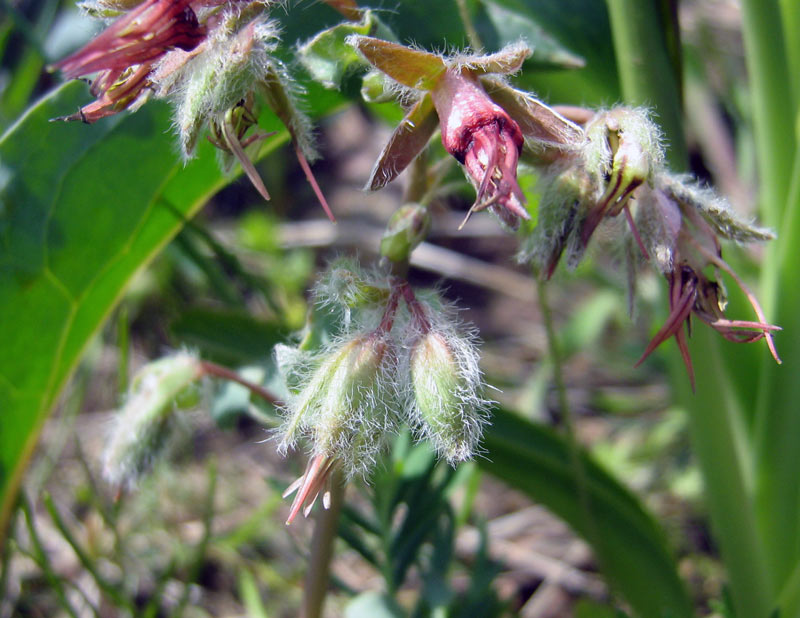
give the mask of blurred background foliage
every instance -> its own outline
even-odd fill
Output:
[[[219,172],[209,143],[186,167],[179,161],[167,107],[157,102],[91,125],[49,123],[90,100],[81,82],[64,84],[45,68],[88,40],[99,29],[67,0],[0,0],[0,360],[0,520],[3,534],[0,615],[291,616],[298,614],[310,547],[311,520],[283,528],[287,508],[279,494],[303,467],[300,456],[281,461],[265,429],[276,425],[276,412],[237,385],[205,384],[201,406],[187,416],[170,464],[159,465],[134,493],[115,497],[99,478],[99,457],[112,415],[134,369],[170,350],[189,348],[281,393],[270,349],[303,326],[309,309],[306,291],[326,259],[351,252],[373,261],[384,224],[403,199],[399,185],[368,195],[359,190],[401,110],[396,103],[365,104],[359,98],[360,76],[347,75],[341,94],[316,85],[293,59],[295,46],[342,19],[325,4],[297,0],[274,12],[284,28],[280,54],[305,86],[323,157],[314,170],[340,222],[334,227],[325,219],[289,150],[286,131],[268,111],[258,121],[263,129],[278,131],[262,148],[258,168],[273,198],[267,205],[246,182]],[[423,286],[440,285],[482,332],[482,367],[498,401],[482,458],[455,469],[436,463],[432,451],[402,435],[369,484],[350,486],[342,512],[327,611],[332,616],[627,616],[750,615],[745,608],[781,606],[788,617],[800,601],[794,569],[776,565],[764,590],[742,595],[733,555],[710,529],[728,530],[701,490],[707,468],[699,469],[689,439],[685,378],[672,350],[663,350],[638,369],[631,368],[666,312],[657,276],[644,277],[632,318],[619,262],[602,250],[572,273],[560,269],[547,289],[557,341],[548,343],[536,282],[516,261],[508,235],[487,215],[476,216],[462,232],[455,231],[473,192],[453,165],[448,192],[436,201],[433,233],[412,257],[411,282]],[[552,104],[608,106],[624,99],[607,3],[602,0],[445,0],[437,1],[371,2],[400,40],[435,50],[461,49],[470,43],[464,19],[489,52],[523,36],[535,50],[514,82]],[[741,4],[730,0],[653,2],[651,6],[682,97],[690,169],[747,214],[756,215],[757,129],[745,74]],[[753,446],[763,348],[724,345],[708,371],[722,372],[746,470],[745,509],[750,509],[758,456]],[[726,258],[751,282],[758,277],[762,248],[726,248]],[[564,431],[564,413],[555,382],[560,374],[575,421],[575,435]],[[743,300],[732,293],[732,314],[745,313]],[[437,141],[428,156],[435,162],[445,153]],[[797,510],[772,502],[790,520]],[[522,175],[526,192],[536,180]]]

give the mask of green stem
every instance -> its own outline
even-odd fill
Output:
[[[130,340],[130,324],[128,308],[127,304],[122,304],[117,313],[117,342],[118,356],[117,367],[118,393],[127,393],[129,382]]]
[[[796,473],[800,462],[800,451],[797,447],[797,437],[800,433],[800,417],[797,413],[796,403],[800,397],[800,383],[791,372],[800,362],[800,331],[797,327],[797,308],[800,304],[800,290],[796,283],[796,274],[800,266],[800,255],[797,251],[797,244],[800,240],[800,156],[796,155],[792,183],[778,238],[767,249],[762,281],[767,283],[767,287],[775,290],[774,305],[767,317],[785,328],[777,341],[784,363],[779,367],[765,355],[761,367],[755,428],[756,458],[758,469],[757,513],[759,526],[768,554],[770,574],[775,588],[781,588],[796,566],[800,552],[800,523],[797,518],[800,511],[800,479]]]
[[[697,380],[696,394],[689,392],[684,370],[677,353],[673,351],[672,373],[679,399],[688,409],[693,449],[697,456],[704,483],[704,496],[726,569],[737,616],[766,618],[771,610],[774,598],[766,567],[766,558],[759,534],[754,510],[752,445],[748,442],[742,414],[729,375],[726,371],[714,330],[701,325],[692,334],[692,350]]]
[[[800,101],[800,4],[795,0],[780,0],[780,6],[783,25],[783,31],[789,68],[789,73],[792,79],[792,85],[794,96],[794,102],[793,111],[797,112]]]
[[[337,470],[332,473],[331,490],[331,501],[328,509],[323,509],[317,512],[312,540],[311,553],[304,594],[304,618],[322,618],[330,574],[330,565],[333,555],[333,546],[338,533],[339,518],[344,494],[344,483],[341,473]]]
[[[799,42],[791,40],[788,50],[783,35],[798,35],[798,10],[795,2],[784,3],[782,16],[779,0],[742,0],[743,32],[750,87],[760,186],[759,191],[762,220],[786,236],[769,248],[762,272],[762,304],[768,317],[787,327],[779,341],[786,366],[796,368],[799,338],[795,329],[798,294],[795,280],[798,263],[796,247],[787,244],[796,240],[797,189],[792,187],[793,168],[800,171],[800,161],[796,161],[795,101],[789,63],[796,67]],[[759,530],[765,546],[768,571],[773,589],[780,589],[790,575],[800,554],[798,511],[800,503],[800,479],[796,473],[800,460],[796,442],[800,424],[794,403],[800,394],[800,384],[765,359],[760,377],[756,414],[757,464],[758,468],[756,505]]]
[[[582,512],[585,522],[586,538],[592,546],[601,541],[592,512],[587,475],[581,452],[581,446],[578,438],[574,419],[567,395],[567,391],[563,376],[563,360],[553,320],[547,293],[547,282],[540,276],[534,274],[537,284],[537,296],[548,343],[548,350],[553,370],[553,379],[557,390],[560,413],[560,421],[563,426],[569,451],[570,463],[575,476],[575,481]]]
[[[656,113],[658,121],[669,141],[668,160],[674,169],[685,170],[687,158],[681,111],[682,107],[678,80],[668,52],[664,32],[664,26],[659,18],[661,7],[655,0],[606,0],[608,8],[621,85],[626,104],[650,106]]]
[[[743,19],[742,23],[746,62],[748,71],[760,182],[760,203],[762,219],[766,225],[777,226],[781,221],[791,180],[791,171],[795,148],[794,121],[792,87],[785,51],[780,11],[777,0],[742,0]],[[772,299],[767,295],[765,308],[769,313]]]

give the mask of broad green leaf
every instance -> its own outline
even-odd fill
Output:
[[[693,616],[692,604],[678,575],[676,563],[657,524],[639,503],[638,499],[581,451],[579,467],[567,442],[549,429],[529,422],[503,410],[496,410],[485,437],[486,456],[478,460],[481,467],[545,506],[568,523],[573,529],[590,543],[602,569],[612,587],[621,593],[638,615],[647,618]]]
[[[373,35],[390,40],[394,38],[390,30],[381,24],[380,20],[373,11],[366,10],[360,22],[346,22],[321,32],[298,48],[298,59],[311,75],[315,79],[328,88],[340,87],[343,79],[348,72],[368,65],[353,47],[345,43],[349,35]]]
[[[87,344],[103,322],[133,276],[166,244],[211,195],[227,181],[219,173],[210,144],[201,149],[201,156],[184,167],[176,155],[167,106],[151,103],[134,115],[123,115],[90,126],[48,121],[76,108],[88,99],[85,84],[69,83],[38,103],[0,139],[0,342],[0,516],[0,531],[4,528],[26,463],[32,451],[42,425]],[[286,139],[286,132],[264,146],[271,149]]]
[[[546,94],[548,103],[567,103],[585,105],[605,105],[619,98],[618,79],[605,2],[594,0],[491,0],[492,13],[487,10],[488,32],[483,43],[490,49],[498,48],[506,42],[510,31],[518,27],[518,20],[528,20],[537,26],[525,36],[534,48],[533,62],[535,67],[537,51],[544,51],[547,47],[538,33],[556,43],[565,52],[585,60],[585,67],[566,71],[562,69],[540,70],[523,72],[515,82],[522,87]],[[515,20],[501,19],[497,11],[513,13]],[[550,52],[555,54],[557,49],[551,48]]]

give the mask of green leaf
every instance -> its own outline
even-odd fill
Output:
[[[585,61],[562,45],[533,19],[531,15],[526,15],[524,11],[514,10],[493,0],[485,0],[483,4],[490,22],[497,32],[499,45],[507,45],[522,40],[526,41],[533,51],[528,63],[541,68],[581,68],[585,66]]]
[[[577,471],[568,443],[564,439],[545,427],[533,424],[509,412],[497,409],[485,437],[486,456],[478,460],[481,467],[545,506],[568,523],[575,531],[589,542],[610,584],[620,592],[639,615],[648,618],[693,616],[692,604],[678,575],[676,563],[657,524],[643,508],[637,498],[601,468],[584,452],[580,453],[580,466]]]
[[[204,146],[200,157],[184,167],[175,154],[167,106],[152,103],[133,115],[123,115],[89,126],[76,123],[52,123],[48,120],[76,109],[89,98],[85,85],[75,82],[62,87],[37,104],[0,139],[0,342],[0,508],[0,532],[4,528],[26,463],[32,451],[42,425],[91,337],[96,333],[134,275],[166,244],[211,195],[226,182],[218,170],[209,144]],[[264,148],[274,148],[277,139]]]
[[[366,10],[360,23],[346,22],[335,26],[321,32],[298,48],[298,59],[312,77],[328,88],[337,88],[341,86],[343,78],[351,71],[368,65],[353,47],[346,43],[346,38],[351,35],[376,35],[381,38],[392,40],[394,38],[390,30],[383,25],[373,11]]]

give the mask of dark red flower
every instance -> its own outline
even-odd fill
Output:
[[[205,27],[199,24],[196,16],[190,5],[190,0],[145,0],[143,3],[115,21],[110,26],[81,49],[55,65],[68,78],[74,78],[105,70],[120,72],[134,65],[146,64],[155,60],[171,49],[193,50],[205,37]]]
[[[469,73],[446,71],[431,92],[434,105],[438,114],[443,144],[448,152],[464,165],[469,175],[477,187],[477,199],[467,216],[475,211],[490,208],[508,225],[514,226],[518,218],[528,219],[529,215],[522,204],[525,199],[516,179],[517,162],[524,140],[519,126],[503,109],[491,101],[475,75]]]

